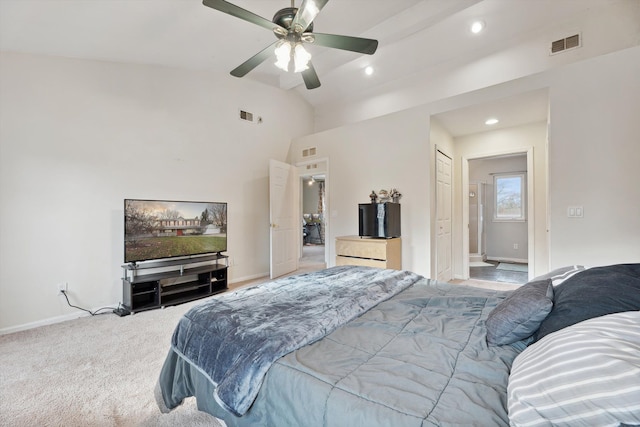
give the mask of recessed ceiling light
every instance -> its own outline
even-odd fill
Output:
[[[479,33],[484,29],[485,25],[483,21],[475,21],[471,26],[471,32],[475,34]]]
[[[494,118],[490,118],[485,121],[486,126],[487,125],[493,125],[498,123],[499,121],[498,119]]]
[[[371,75],[372,75],[374,71],[373,67],[369,66],[367,66],[364,70],[365,74],[370,76]]]

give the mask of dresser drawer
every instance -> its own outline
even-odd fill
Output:
[[[382,260],[386,260],[386,252],[387,254],[386,245],[386,240],[378,239],[343,240],[339,239],[336,242],[336,254],[342,256],[349,256]]]
[[[387,261],[363,258],[338,256],[336,258],[336,266],[348,265],[361,266],[366,266],[382,268],[388,268]]]
[[[401,269],[401,238],[382,239],[362,238],[358,236],[343,236],[336,238],[336,265],[352,265],[378,267],[378,268]]]

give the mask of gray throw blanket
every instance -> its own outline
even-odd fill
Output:
[[[303,275],[288,277],[254,287],[240,290],[208,301],[189,310],[179,322],[172,339],[172,349],[189,363],[197,368],[216,386],[215,399],[222,407],[240,417],[249,409],[256,397],[267,371],[275,360],[303,346],[319,340],[340,326],[407,288],[423,277],[407,271],[385,270],[367,267],[342,266]]]

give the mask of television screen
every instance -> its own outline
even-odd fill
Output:
[[[197,202],[124,199],[124,259],[126,263],[176,257],[185,257],[189,256],[223,252],[227,250],[227,204],[219,202]]]
[[[401,222],[400,203],[377,203],[359,204],[359,236],[363,237],[384,238],[392,238],[401,236]]]

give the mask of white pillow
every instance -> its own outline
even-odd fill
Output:
[[[547,279],[551,279],[554,287],[559,285],[571,277],[587,269],[585,266],[579,265],[572,265],[555,269],[548,273],[543,275],[538,276],[530,281],[535,281]]]
[[[508,406],[510,425],[515,426],[618,426],[622,424],[640,424],[640,311],[631,311],[602,316],[584,321],[550,334],[521,353],[514,361],[509,379],[508,390]]]

